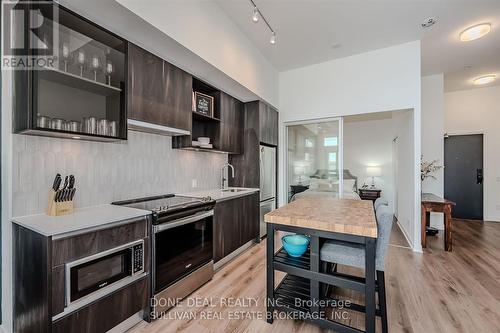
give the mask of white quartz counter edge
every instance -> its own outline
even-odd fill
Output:
[[[209,196],[216,201],[222,201],[244,196],[258,192],[261,189],[255,188],[240,188],[232,187],[229,189],[240,189],[244,191],[236,192],[224,192],[219,189],[204,190],[186,193],[181,193],[176,195],[183,196],[187,196],[201,198]]]
[[[55,236],[59,238],[87,231],[90,229],[99,229],[123,223],[127,223],[131,220],[149,215],[152,212],[144,210],[108,204],[98,206],[75,209],[75,213],[62,216],[49,216],[45,214],[41,214],[18,217],[14,217],[11,221],[46,236]]]

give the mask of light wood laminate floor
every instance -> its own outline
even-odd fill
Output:
[[[405,248],[405,240],[398,229],[394,227],[386,263],[386,280],[388,308],[389,332],[500,332],[500,223],[453,220],[454,252],[445,252],[442,236],[428,237],[428,247],[422,255]],[[190,300],[209,298],[213,303],[194,306],[186,300],[168,313],[166,319],[158,319],[150,324],[141,323],[132,329],[133,333],[178,332],[326,332],[306,322],[289,319],[277,319],[272,326],[257,317],[265,312],[265,241],[254,246],[216,273],[213,280],[191,295]],[[237,304],[236,308],[229,305],[232,299],[258,299],[257,304]],[[359,314],[346,322],[362,329],[363,321]],[[228,319],[229,315],[237,316],[238,312],[254,317],[235,319]],[[342,296],[350,294],[343,291],[334,291]],[[174,319],[183,315],[191,318]],[[221,304],[220,298],[226,300],[225,304]],[[380,321],[376,327],[380,332]],[[356,300],[360,296],[351,295]],[[277,274],[280,279],[283,274]]]

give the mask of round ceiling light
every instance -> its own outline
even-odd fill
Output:
[[[491,24],[487,23],[482,23],[470,27],[466,29],[460,33],[460,40],[464,42],[471,41],[481,38],[487,34],[491,31]]]
[[[496,77],[497,76],[490,74],[492,75],[487,75],[483,76],[473,79],[473,84],[476,85],[484,85],[492,82],[495,81]]]

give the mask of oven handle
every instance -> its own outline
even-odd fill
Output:
[[[179,219],[172,222],[167,223],[158,225],[155,225],[153,229],[154,233],[157,233],[170,229],[187,224],[195,222],[214,215],[214,210],[204,212],[200,213],[190,216],[186,218]]]

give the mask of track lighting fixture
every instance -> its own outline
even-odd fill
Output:
[[[262,19],[268,28],[271,32],[272,33],[269,41],[271,45],[275,45],[277,40],[275,31],[272,28],[269,23],[266,19],[262,14],[262,13],[255,3],[254,0],[249,0],[251,3],[253,7],[252,21],[255,23],[259,23],[258,22],[261,17]]]

